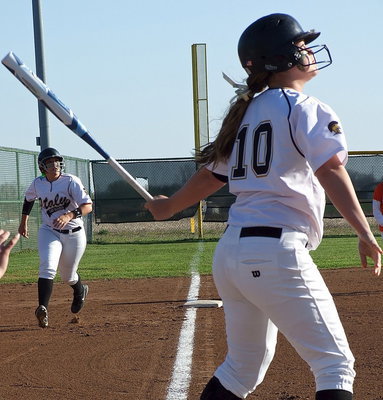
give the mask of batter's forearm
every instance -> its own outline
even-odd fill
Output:
[[[192,176],[181,189],[169,198],[171,204],[172,210],[175,214],[195,204],[211,195],[224,186],[226,184],[214,177],[212,172],[203,167]]]

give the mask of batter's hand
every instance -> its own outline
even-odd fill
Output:
[[[53,227],[57,229],[61,229],[65,227],[65,226],[72,218],[72,214],[71,212],[60,215],[58,218],[57,218],[53,220]]]
[[[174,212],[172,211],[171,202],[169,198],[165,196],[161,195],[155,197],[151,200],[145,203],[144,207],[151,212],[155,220],[164,220],[168,219],[174,215]]]
[[[11,249],[13,248],[18,241],[20,236],[21,235],[17,234],[6,244],[5,242],[9,237],[10,233],[1,229],[0,230],[0,278],[3,276],[8,266],[9,257]]]
[[[374,275],[379,276],[381,272],[381,258],[382,250],[376,241],[374,237],[366,240],[359,238],[359,245],[358,245],[361,262],[363,268],[367,268],[368,264],[367,261],[367,257],[371,258],[374,263]]]

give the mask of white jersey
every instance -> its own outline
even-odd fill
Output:
[[[39,200],[42,214],[42,223],[53,228],[53,220],[63,214],[76,208],[85,203],[92,204],[92,200],[85,190],[84,186],[79,178],[70,174],[62,173],[57,180],[50,182],[44,176],[36,177],[25,193],[25,197],[28,202]],[[79,226],[83,226],[83,222],[82,218],[76,218],[68,222],[64,229],[72,229]]]
[[[313,173],[336,153],[343,164],[347,163],[347,147],[339,118],[329,106],[314,98],[291,89],[269,89],[253,99],[244,116],[230,157],[226,163],[219,163],[215,168],[211,164],[207,168],[218,174],[228,176],[229,191],[237,197],[235,203],[230,207],[228,224],[236,226],[263,226],[286,227],[306,233],[309,239],[308,248],[315,249],[320,243],[323,233],[323,219],[325,203],[325,192]]]

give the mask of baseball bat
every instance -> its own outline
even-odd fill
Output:
[[[48,88],[46,84],[31,71],[13,52],[9,52],[1,61],[4,66],[39,100],[66,126],[73,132],[88,144],[101,155],[116,172],[146,200],[150,200],[154,198],[112,157],[93,139],[90,133],[69,107],[68,107]]]

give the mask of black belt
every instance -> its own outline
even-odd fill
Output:
[[[67,234],[76,232],[82,229],[82,227],[80,226],[77,227],[71,230],[66,229],[62,230],[54,229],[53,230],[63,234]]]
[[[271,227],[263,226],[256,226],[254,227],[244,227],[242,228],[240,233],[240,237],[269,237],[276,238],[280,239],[281,237],[282,232],[282,228]]]

